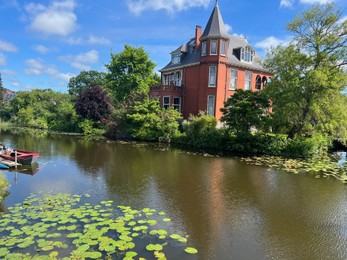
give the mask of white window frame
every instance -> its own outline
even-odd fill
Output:
[[[170,107],[171,103],[170,102],[170,96],[163,96],[163,108],[167,108],[166,109]],[[165,98],[168,98],[168,102],[165,102]]]
[[[170,85],[174,85],[175,83],[175,73],[171,73],[169,76],[169,79]]]
[[[176,81],[176,86],[181,87],[182,82],[181,78],[182,80],[182,75],[181,71],[176,71],[175,75]]]
[[[221,55],[224,56],[226,56],[227,42],[226,41],[222,41]]]
[[[215,65],[213,65],[209,67],[209,87],[216,87],[217,79],[217,66]],[[214,72],[212,72],[212,69],[214,69]]]
[[[174,97],[173,99],[174,103],[173,101],[173,107],[179,112],[181,112],[181,98],[179,97]],[[175,98],[177,100],[178,98],[179,102],[178,104],[175,104]]]
[[[215,95],[208,95],[207,100],[207,109],[206,114],[209,116],[214,116],[215,110]]]
[[[176,53],[177,54],[172,54],[172,62],[173,64],[177,64],[180,63],[180,54]]]
[[[252,84],[251,86],[252,80],[252,72],[250,71],[245,71],[245,79],[244,90],[251,90],[252,88]]]
[[[238,74],[238,70],[234,69],[231,69],[230,72],[230,79],[229,90],[236,90],[237,88],[237,82]]]
[[[253,60],[255,53],[253,49],[249,46],[245,46],[247,47],[241,49],[241,59],[246,62],[253,62]]]
[[[202,51],[201,55],[204,56],[208,55],[207,54],[207,42],[206,41],[202,43]]]
[[[210,55],[218,55],[218,41],[216,40],[211,40],[210,43]],[[215,43],[215,47],[214,45]]]
[[[168,81],[169,77],[167,74],[164,74],[163,77],[163,85],[166,86],[168,85],[169,79]]]

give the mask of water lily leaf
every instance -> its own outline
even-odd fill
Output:
[[[159,244],[150,244],[146,246],[146,250],[149,251],[161,251],[163,248],[163,246]]]
[[[50,253],[49,256],[49,257],[54,258],[58,256],[60,254],[56,251],[54,251]]]
[[[169,218],[164,218],[163,221],[166,222],[170,222],[172,220]]]
[[[102,253],[98,252],[87,252],[84,254],[86,258],[97,259],[101,258],[102,257]]]
[[[0,257],[3,257],[9,254],[11,252],[6,248],[0,248]]]
[[[190,254],[197,254],[198,252],[198,250],[192,247],[188,247],[185,249],[185,253],[186,252]]]

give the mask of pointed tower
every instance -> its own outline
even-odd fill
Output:
[[[200,40],[201,49],[200,60],[201,67],[200,72],[200,79],[202,83],[199,87],[199,100],[203,101],[199,105],[199,110],[207,111],[207,114],[219,118],[221,113],[218,108],[223,107],[223,103],[225,99],[226,87],[225,82],[227,78],[227,67],[229,44],[231,36],[228,34],[219,8],[218,1],[217,1],[206,26]]]

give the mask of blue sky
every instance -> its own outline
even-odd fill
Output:
[[[59,91],[66,92],[69,79],[77,75],[83,70],[91,70],[105,71],[104,64],[110,63],[110,52],[116,53],[122,51],[125,43],[135,46],[143,46],[157,66],[157,70],[165,66],[170,59],[170,52],[194,35],[196,25],[200,25],[204,28],[215,4],[215,0],[34,0],[1,0],[0,5],[0,72],[2,76],[4,87],[17,91],[24,91],[38,88],[42,89],[49,88]],[[219,5],[224,21],[227,25],[230,34],[236,34],[247,38],[248,42],[252,45],[262,57],[271,45],[284,44],[290,40],[290,34],[286,31],[285,26],[288,22],[293,20],[294,16],[314,3],[322,4],[334,1],[343,11],[343,18],[347,19],[347,0],[269,0],[265,1],[253,0],[219,0]]]

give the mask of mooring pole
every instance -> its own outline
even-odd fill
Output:
[[[15,149],[15,169],[17,169],[17,151]]]

